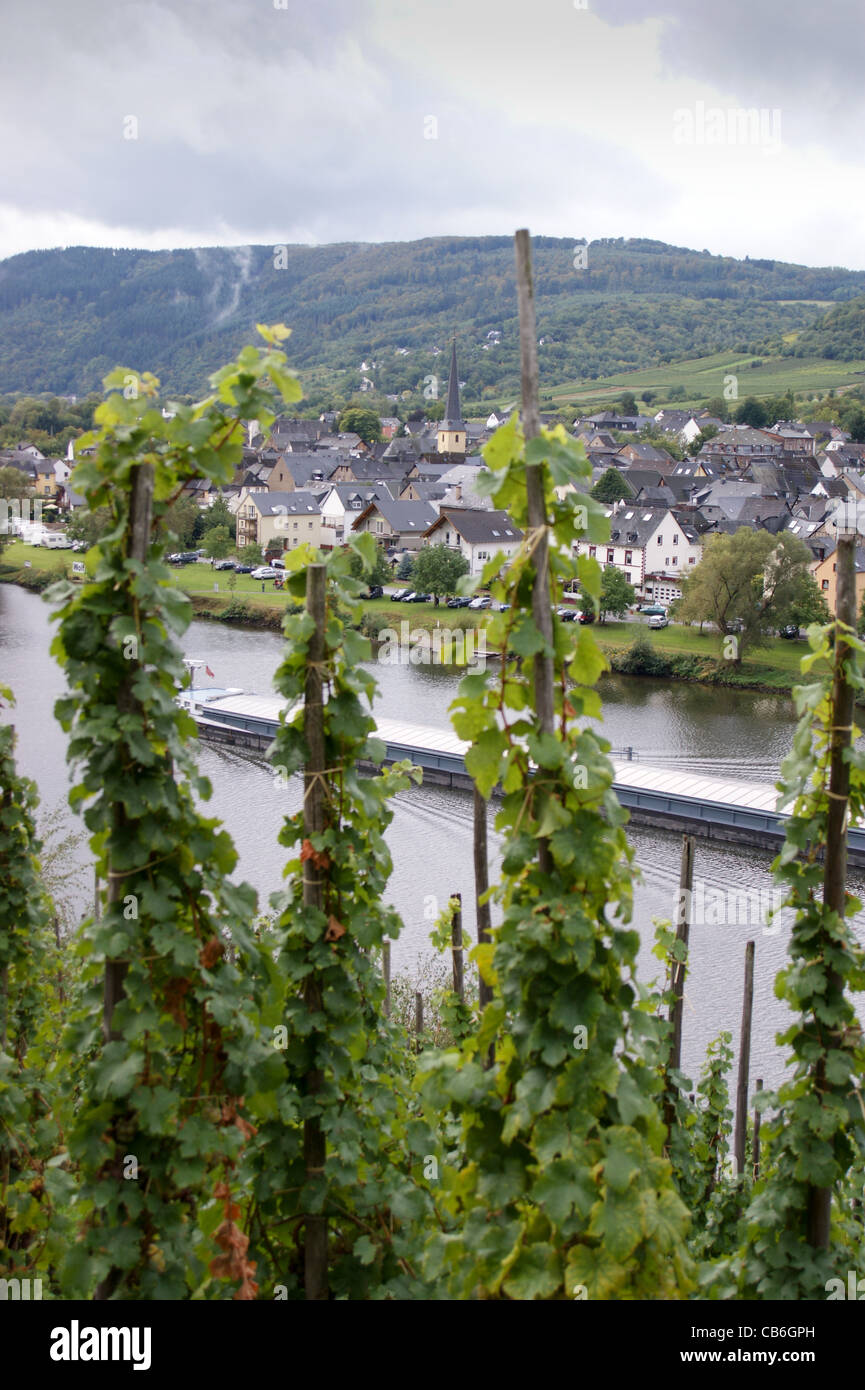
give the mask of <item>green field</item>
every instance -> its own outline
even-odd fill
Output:
[[[736,375],[739,401],[748,396],[765,397],[781,395],[792,389],[795,395],[824,394],[831,389],[840,390],[865,383],[865,360],[844,363],[822,358],[756,357],[723,351],[712,356],[691,359],[633,372],[627,372],[591,381],[574,381],[552,388],[552,404],[614,401],[627,389],[639,397],[644,390],[653,390],[658,397],[650,409],[655,410],[666,401],[672,388],[686,393],[673,405],[682,407],[724,394],[724,376]],[[751,367],[752,361],[762,361],[759,367]]]

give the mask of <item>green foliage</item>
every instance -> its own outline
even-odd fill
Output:
[[[862,905],[848,892],[842,914],[830,910],[822,903],[822,855],[826,844],[831,730],[835,722],[831,685],[835,635],[842,631],[849,650],[845,661],[846,677],[860,695],[865,687],[865,645],[837,623],[809,632],[810,655],[803,659],[803,673],[812,677],[795,691],[799,722],[791,751],[782,766],[779,807],[792,805],[786,825],[785,843],[773,866],[776,880],[787,889],[786,905],[796,912],[788,947],[788,964],[776,978],[776,994],[788,1004],[795,1017],[778,1041],[789,1048],[791,1074],[776,1094],[763,1094],[759,1104],[770,1116],[760,1131],[768,1160],[746,1212],[746,1246],[712,1276],[716,1288],[728,1296],[775,1299],[823,1299],[828,1281],[862,1254],[862,1222],[850,1221],[844,1191],[853,1173],[861,1174],[865,1155],[865,1104],[862,1091],[865,1057],[862,1030],[850,994],[865,988],[865,956],[848,920]],[[808,1198],[817,1188],[832,1190],[834,1210],[833,1243],[827,1250],[811,1242]],[[849,817],[855,823],[865,812],[865,755],[854,745],[849,753],[850,779]],[[843,1249],[852,1231],[853,1242]]]
[[[412,571],[412,580],[419,591],[432,593],[437,603],[440,597],[455,594],[460,576],[468,573],[469,563],[464,555],[444,545],[425,546],[415,555]]]
[[[738,423],[747,425],[757,428],[762,428],[775,421],[770,420],[769,413],[765,405],[752,396],[747,396],[735,411],[735,419]]]
[[[259,1131],[240,1178],[254,1193],[250,1222],[254,1252],[266,1286],[279,1284],[289,1299],[303,1298],[303,1224],[305,1212],[323,1213],[327,1221],[329,1281],[332,1295],[339,1298],[424,1297],[424,1287],[415,1274],[420,1232],[432,1213],[432,1200],[422,1181],[423,1155],[435,1153],[435,1138],[410,1107],[404,1066],[405,1042],[384,1015],[379,955],[384,941],[398,937],[400,921],[382,899],[392,863],[383,834],[391,820],[390,799],[420,774],[402,763],[370,779],[357,773],[356,760],[380,763],[384,753],[368,709],[376,681],[360,663],[369,659],[369,643],[343,623],[363,585],[349,576],[349,554],[337,551],[328,559],[325,649],[320,668],[324,686],[324,828],[310,832],[303,809],[285,818],[279,841],[295,852],[287,867],[289,885],[270,900],[278,919],[267,945],[270,988],[261,1029],[269,1032],[279,1075],[273,1087],[252,1106]],[[302,767],[308,755],[302,710],[314,625],[308,611],[285,616],[286,649],[275,684],[296,714],[281,725],[270,756],[278,776],[284,779]],[[327,1144],[323,1170],[306,1167],[303,1124],[317,1118]],[[291,593],[304,598],[306,554],[292,551]],[[304,902],[303,879],[313,872],[323,884],[321,908]],[[375,554],[370,536],[351,542],[370,566]]]
[[[338,428],[341,433],[357,433],[363,442],[368,445],[380,441],[382,436],[379,416],[373,411],[360,408],[349,408],[343,412],[338,421]]]
[[[677,605],[677,616],[682,622],[713,621],[723,637],[732,636],[733,654],[724,653],[726,659],[739,663],[747,646],[759,642],[764,635],[794,620],[798,605],[814,606],[813,589],[808,567],[813,557],[807,546],[788,532],[773,537],[767,531],[743,528],[730,535],[720,534],[705,539],[701,561],[682,581],[683,594]]]
[[[393,574],[391,567],[383,550],[377,546],[371,567],[365,563],[364,557],[355,549],[351,550],[349,561],[349,572],[352,578],[359,579],[363,576],[369,585],[384,585],[392,580]]]
[[[669,674],[670,666],[668,657],[653,646],[648,636],[641,632],[624,654],[617,654],[614,664],[614,669],[621,673],[633,675],[658,676]]]
[[[609,613],[616,617],[623,617],[635,599],[635,589],[615,565],[609,564],[603,570],[598,608],[602,624]]]
[[[52,905],[42,883],[38,860],[41,847],[33,822],[37,799],[35,784],[17,774],[14,756],[14,727],[0,724],[0,1277],[46,1278],[56,1291],[56,1266],[69,1232],[68,1207],[71,1185],[57,1112],[60,1091],[50,1075],[56,1054],[56,1019],[64,981],[59,955],[51,936]],[[13,704],[11,691],[0,685],[0,705]]]
[[[633,496],[633,491],[617,468],[610,466],[591,490],[591,496],[600,502],[611,503]]]
[[[68,537],[74,541],[81,541],[89,549],[94,546],[103,534],[113,526],[112,513],[108,507],[100,507],[94,510],[85,507],[75,508],[69,517],[66,529]]]
[[[479,1025],[459,1046],[418,1060],[419,1086],[432,1112],[451,1111],[460,1123],[459,1158],[445,1168],[445,1199],[453,1230],[431,1238],[428,1269],[445,1280],[450,1297],[566,1299],[581,1291],[591,1298],[680,1297],[690,1289],[690,1262],[684,1245],[688,1212],[675,1192],[657,1102],[662,1084],[656,1067],[663,1032],[639,1005],[632,975],[639,937],[629,929],[633,867],[622,811],[611,792],[613,772],[598,734],[567,716],[598,715],[601,705],[592,685],[606,664],[590,631],[580,627],[575,639],[556,619],[551,651],[530,616],[537,538],[527,523],[526,465],[541,466],[550,551],[550,596],[575,577],[595,597],[601,588],[598,563],[573,554],[578,537],[601,543],[609,532],[602,506],[582,491],[591,471],[583,449],[558,428],[525,445],[515,420],[499,430],[484,452],[490,471],[486,489],[525,533],[524,543],[507,564],[499,557],[488,562],[481,580],[512,607],[493,616],[487,636],[504,657],[494,680],[486,673],[464,677],[454,709],[454,728],[471,743],[466,764],[482,796],[504,789],[496,826],[504,837],[503,876],[496,893],[504,915],[493,942],[474,951],[480,971],[496,992]],[[555,733],[541,728],[533,709],[536,653],[553,658],[556,713]]]
[[[202,540],[202,546],[208,556],[214,559],[226,558],[231,548],[231,542],[228,527],[223,525],[215,525],[203,533]]]
[[[83,813],[103,890],[100,916],[83,924],[77,949],[84,964],[82,986],[71,1009],[65,1042],[69,1070],[81,1092],[68,1133],[69,1153],[79,1167],[78,1238],[68,1246],[61,1276],[65,1296],[111,1295],[144,1299],[255,1296],[244,1238],[234,1227],[230,1205],[218,1233],[208,1219],[252,1129],[244,1114],[244,1098],[256,1093],[274,1066],[271,1052],[249,1025],[249,988],[240,967],[258,951],[250,926],[256,899],[250,887],[229,880],[237,858],[229,836],[195,804],[211,794],[189,751],[196,727],[174,698],[185,677],[178,640],[190,619],[190,606],[164,561],[157,525],[181,487],[194,476],[229,483],[242,454],[244,418],[272,419],[270,381],[287,401],[299,394],[277,346],[286,329],[260,329],[269,346],[247,349],[215,375],[211,397],[164,418],[154,377],[117,370],[106,379],[108,398],[97,410],[92,452],[77,466],[74,485],[92,509],[108,508],[113,522],[89,556],[87,582],[55,587],[59,627],[52,649],[63,665],[70,693],[57,702],[56,715],[70,735],[69,759],[80,775],[69,801]],[[151,536],[144,560],[132,557],[132,494],[147,468],[154,470]],[[119,996],[102,1032],[100,1025],[104,992]]]
[[[513,246],[509,236],[433,238],[411,243],[288,246],[286,268],[275,268],[272,245],[248,247],[243,275],[234,248],[151,252],[80,247],[27,253],[7,259],[0,291],[0,391],[92,391],[115,363],[135,357],[158,364],[180,391],[200,392],[210,371],[241,349],[252,323],[282,318],[290,285],[294,366],[304,370],[306,399],[323,405],[352,400],[360,385],[360,361],[370,361],[376,394],[361,404],[392,415],[386,395],[410,392],[410,402],[424,408],[424,379],[440,372],[442,359],[432,351],[449,341],[457,308],[462,331],[458,349],[466,400],[511,400],[519,388],[519,332],[512,288]],[[720,345],[762,344],[769,334],[787,351],[808,349],[804,332],[792,349],[782,337],[807,328],[822,316],[813,301],[845,300],[865,293],[865,273],[712,256],[646,239],[606,238],[591,242],[586,270],[573,274],[573,238],[536,237],[533,242],[538,313],[548,340],[539,355],[543,383],[591,379],[717,352]],[[67,428],[89,429],[88,401],[52,403],[51,398],[34,402],[46,431],[36,438],[22,407],[1,443],[29,437],[49,454],[65,450]],[[503,331],[495,352],[482,349],[491,324]],[[442,400],[434,403],[433,418],[444,410]]]
[[[404,582],[407,581],[412,577],[414,565],[414,560],[411,555],[405,554],[401,559],[397,567],[396,574],[396,578]]]

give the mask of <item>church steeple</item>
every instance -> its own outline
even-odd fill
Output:
[[[457,365],[455,339],[452,344],[452,351],[446,408],[444,418],[439,425],[437,433],[437,446],[439,452],[466,453],[466,426],[461,416],[458,369]]]

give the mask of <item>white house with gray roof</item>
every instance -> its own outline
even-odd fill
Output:
[[[576,553],[596,558],[603,569],[609,564],[618,567],[639,595],[667,600],[681,592],[678,585],[679,577],[688,573],[698,564],[702,554],[702,547],[696,532],[681,525],[672,512],[666,509],[642,508],[638,504],[622,502],[605,511],[610,523],[610,541],[606,544],[595,544],[582,540],[576,542]]]
[[[509,559],[516,551],[524,535],[504,511],[441,506],[439,517],[426,532],[425,543],[429,545],[445,545],[460,552],[468,561],[470,575],[480,575],[488,559],[499,552]]]

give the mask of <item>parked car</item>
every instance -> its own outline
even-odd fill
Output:
[[[596,615],[594,609],[586,609],[588,610],[578,612],[578,620],[580,624],[587,625],[595,622]]]
[[[179,566],[197,562],[198,558],[197,552],[178,552],[168,557],[169,562]]]
[[[267,565],[263,565],[251,570],[251,577],[255,580],[268,580],[276,578],[279,574],[279,570]]]
[[[658,604],[650,604],[642,607],[640,611],[646,616],[650,617],[655,616],[666,616],[667,610],[662,606]]]
[[[489,609],[492,605],[492,600],[490,596],[481,595],[471,599],[468,607],[473,610],[482,610]]]
[[[238,574],[244,574],[251,575],[253,572],[253,568],[251,565],[237,564],[234,571]]]
[[[791,640],[795,640],[799,638],[799,625],[791,624],[781,628],[779,632],[779,636],[784,639]]]
[[[384,591],[382,586],[378,585],[372,585],[368,590],[365,596],[366,600],[379,599],[384,598]]]
[[[285,565],[284,560],[276,556],[272,561],[269,562],[272,567],[281,570],[285,571]]]
[[[649,618],[648,627],[651,629],[662,629],[669,625],[669,621],[665,615],[654,614]]]
[[[459,609],[469,607],[471,603],[470,597],[464,596],[455,596],[447,601],[447,607],[451,609]]]
[[[415,592],[405,601],[413,603],[429,603],[433,601],[433,595],[428,593],[419,592]]]
[[[573,607],[562,605],[557,608],[556,612],[561,621],[566,622],[574,622],[579,616],[579,610]]]
[[[214,560],[213,569],[218,571],[231,570],[235,570],[235,562],[229,559]]]

